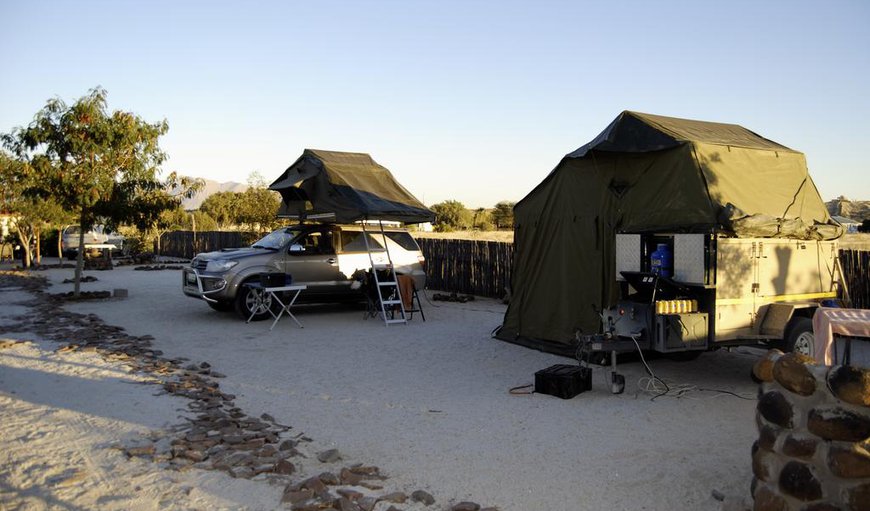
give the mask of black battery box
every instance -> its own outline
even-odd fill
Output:
[[[290,276],[283,273],[261,273],[259,277],[261,285],[266,288],[289,286],[293,279]]]
[[[564,364],[558,364],[535,372],[535,392],[555,396],[564,399],[570,399],[581,393],[591,389],[592,377],[592,372],[591,368],[581,366]]]

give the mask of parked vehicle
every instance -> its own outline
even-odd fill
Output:
[[[737,238],[700,234],[616,234],[615,277],[620,283],[620,298],[617,305],[602,311],[605,335],[593,337],[593,349],[605,351],[633,351],[641,348],[691,359],[704,351],[723,346],[764,343],[812,356],[816,350],[811,318],[823,301],[837,299],[837,241],[798,240],[767,238]]]
[[[184,269],[182,287],[184,294],[206,301],[213,309],[222,311],[235,309],[244,319],[248,319],[256,307],[256,297],[253,290],[243,284],[259,281],[261,273],[283,273],[292,277],[292,283],[308,285],[301,298],[308,301],[330,301],[340,298],[363,298],[358,288],[363,273],[371,267],[372,261],[377,265],[385,264],[391,259],[397,273],[412,276],[418,289],[425,287],[424,257],[417,243],[405,229],[385,227],[383,237],[380,231],[364,230],[363,225],[315,224],[301,224],[278,229],[246,248],[236,248],[199,254],[192,260],[190,267]],[[267,310],[254,315],[254,319],[263,319],[270,314]],[[371,260],[366,244],[372,249]]]
[[[123,249],[124,239],[122,236],[116,233],[107,231],[102,225],[95,225],[90,230],[85,232],[83,242],[86,247],[90,245],[114,245],[113,251],[119,251]],[[61,236],[61,244],[62,254],[69,259],[75,259],[77,255],[79,247],[79,237],[81,230],[80,225],[71,225],[63,229]]]

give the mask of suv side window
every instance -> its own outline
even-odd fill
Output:
[[[340,235],[341,239],[341,246],[342,252],[366,252],[366,242],[361,231],[346,231],[342,230]],[[367,232],[368,242],[373,251],[383,251],[382,243],[378,242],[375,237],[368,233]]]
[[[402,247],[405,250],[413,252],[420,251],[420,248],[412,236],[407,232],[386,232],[386,236],[395,243]]]
[[[334,254],[335,251],[332,239],[333,235],[331,230],[323,231],[312,231],[296,239],[293,245],[301,245],[304,249],[303,254]]]

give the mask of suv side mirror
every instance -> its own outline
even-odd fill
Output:
[[[305,251],[305,247],[301,245],[295,243],[290,246],[289,252],[292,253],[301,253]]]

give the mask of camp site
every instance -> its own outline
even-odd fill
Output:
[[[752,511],[870,510],[870,182],[861,148],[868,136],[867,5],[843,1],[817,5],[636,3],[387,2],[111,3],[83,0],[74,4],[6,2],[0,8],[7,79],[0,86],[0,510],[577,511],[620,510]]]

